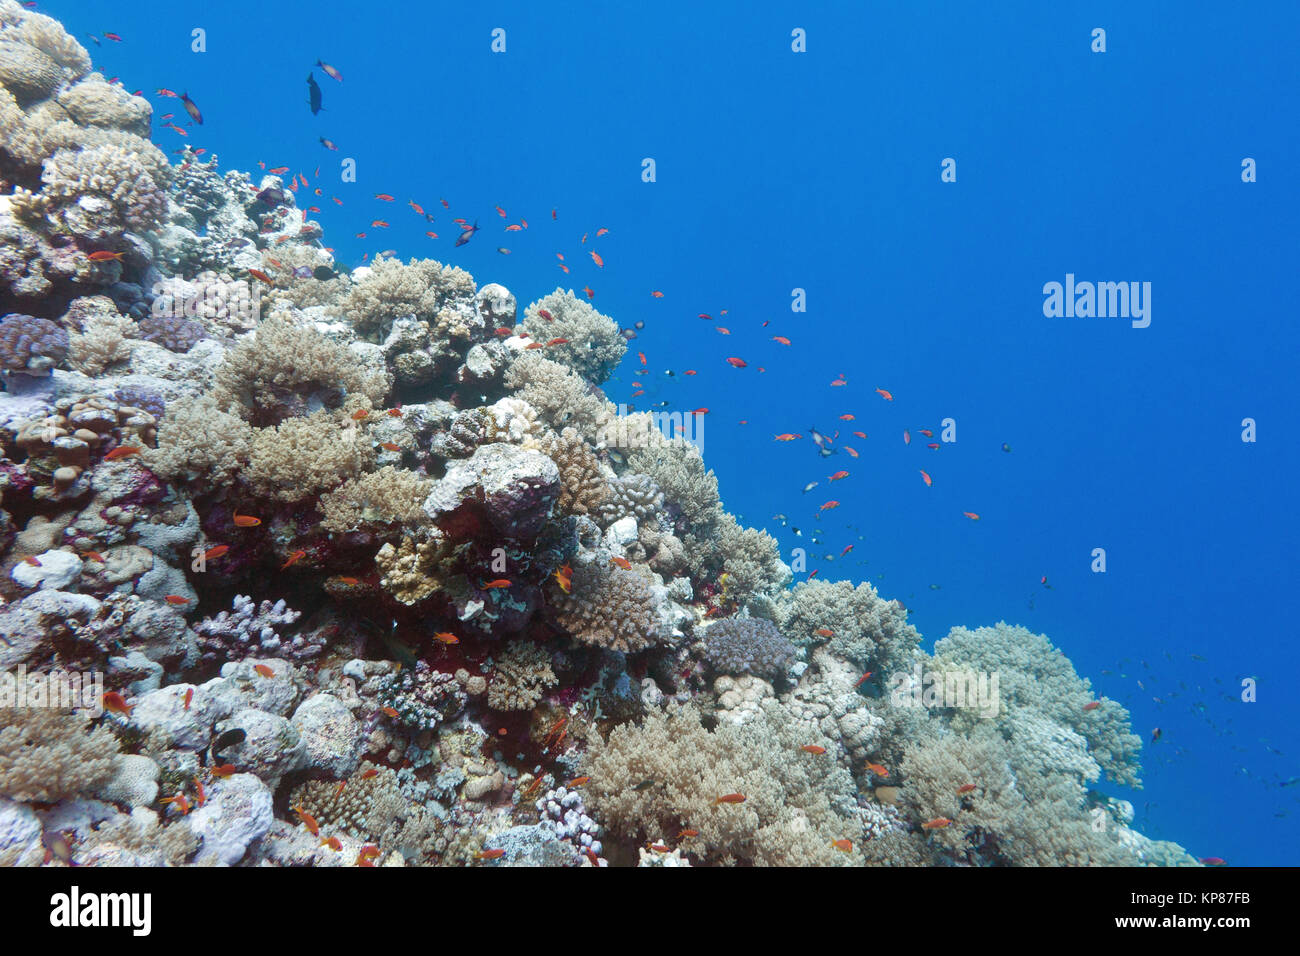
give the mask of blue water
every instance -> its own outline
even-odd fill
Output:
[[[217,7],[138,0],[132,4],[45,3],[90,48],[99,69],[155,102],[155,140],[168,151],[187,143],[218,153],[223,169],[286,165],[318,184],[326,241],[349,266],[383,249],[452,262],[531,301],[559,286],[594,289],[593,304],[626,326],[645,321],[609,397],[678,411],[708,407],[703,447],[730,510],[779,536],[787,561],[801,545],[821,577],[863,579],[906,603],[929,644],[957,624],[1021,623],[1052,638],[1099,691],[1130,706],[1136,733],[1164,735],[1144,749],[1145,789],[1103,788],[1134,800],[1143,832],[1240,865],[1300,863],[1300,786],[1278,786],[1300,772],[1293,556],[1298,535],[1294,302],[1298,86],[1293,52],[1300,7],[1100,3],[1076,10],[1035,2],[968,4],[689,4],[396,4],[224,2]],[[1152,324],[1141,330],[1120,319],[1044,318],[1042,286],[1066,277],[1152,283]],[[179,102],[152,95],[157,86],[191,94],[207,120],[184,139],[156,123]],[[304,78],[318,57],[342,70],[342,84],[316,71],[326,110],[310,115]],[[957,441],[932,451],[919,430],[955,419]],[[818,458],[809,425],[860,452]],[[456,216],[484,227],[471,243],[453,251]],[[647,394],[631,399],[638,349],[648,357]],[[1258,678],[1258,702],[1240,702],[1240,681]],[[358,182],[339,182],[340,159],[357,161]],[[1258,183],[1241,183],[1242,158],[1258,161]],[[807,30],[808,53],[790,51],[792,28]],[[1090,52],[1092,28],[1106,28],[1107,52]],[[944,157],[957,159],[957,182],[939,181]],[[207,53],[190,51],[192,28],[206,29]],[[95,47],[85,34],[106,30],[125,38]],[[1258,442],[1240,441],[1245,417],[1258,421]],[[489,50],[494,27],[506,29],[506,53]],[[657,182],[641,182],[642,158],[656,160]],[[806,289],[807,312],[791,312],[792,289]],[[411,198],[437,217],[431,226],[404,205]],[[1090,571],[1094,547],[1106,549],[1106,573]]]

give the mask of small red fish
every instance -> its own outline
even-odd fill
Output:
[[[1085,712],[1092,711],[1100,707],[1100,701],[1091,701],[1083,706],[1083,709]]]
[[[828,477],[828,481],[837,481],[849,476],[850,473],[846,470],[841,470]]]
[[[552,339],[545,344],[548,346],[553,346],[565,344],[569,343],[569,339],[560,337]]]
[[[729,357],[725,360],[733,366],[739,368],[743,368],[747,367],[747,363],[743,359],[736,357]]]
[[[747,799],[746,795],[739,793],[732,793],[721,796],[715,800],[714,805],[727,804],[738,804],[742,803]]]
[[[877,763],[866,763],[866,768],[874,774],[881,777],[889,777],[890,775],[888,771],[884,766]]]
[[[237,510],[232,513],[232,522],[238,527],[254,527],[261,524],[261,519],[259,518],[247,515],[240,515]]]
[[[612,563],[624,570],[631,570],[633,565],[625,558],[617,556],[611,556],[611,563]]]
[[[651,295],[656,298],[663,298],[664,294],[662,291],[656,290],[652,290]]]
[[[957,794],[963,794],[971,792],[976,789],[976,785],[972,783],[968,783],[958,787],[956,791]]]
[[[829,500],[819,507],[819,511],[824,511],[838,507],[841,504],[835,500]]]
[[[122,695],[115,691],[108,691],[103,694],[102,699],[102,706],[106,709],[125,716],[129,718],[133,709],[132,705],[128,705]]]
[[[594,291],[588,286],[584,286],[582,291],[586,294],[589,300],[594,298]]]
[[[390,706],[385,706],[380,708],[381,712],[387,716],[394,719],[398,718],[399,714],[396,709]]]
[[[594,251],[588,253],[598,268],[603,268],[604,263],[602,257]]]
[[[928,429],[919,429],[919,433],[928,438],[933,437],[933,432]]]
[[[772,340],[787,346],[791,345],[791,341],[787,337],[781,336],[773,336]]]
[[[370,779],[378,775],[379,771],[375,768],[371,767],[364,771],[361,775],[362,780]]]
[[[235,774],[237,771],[234,765],[229,763],[211,767],[211,774],[218,779],[227,778]]]
[[[436,640],[445,645],[453,645],[459,643],[459,638],[454,634],[450,632],[439,632],[434,635]]]
[[[391,442],[384,442],[380,443],[380,447],[391,452],[399,452],[402,448],[395,443],[390,441]]]
[[[281,567],[280,570],[284,570],[306,556],[306,550],[298,549],[291,553],[288,558]]]
[[[256,673],[265,678],[270,678],[274,677],[274,670],[268,665],[259,663],[253,666]]]
[[[875,391],[882,396],[885,400],[889,401],[893,401],[893,397],[892,393],[887,390],[880,388],[876,388]]]
[[[119,460],[128,457],[140,455],[141,450],[140,446],[119,445],[104,456],[104,460],[109,461]]]
[[[827,751],[825,747],[818,745],[813,745],[804,745],[800,747],[801,751],[815,755],[824,755]]]
[[[297,815],[313,836],[319,836],[319,825],[315,818],[309,813],[300,804],[292,808]]]
[[[121,252],[111,252],[103,250],[89,253],[88,260],[98,262],[115,260],[121,262],[125,253]]]
[[[873,672],[869,671],[861,676],[857,681],[854,686],[855,689],[870,678]]]
[[[852,841],[847,838],[831,841],[832,847],[843,852],[851,852],[853,847]]]
[[[247,270],[249,275],[261,282],[268,285],[273,285],[273,280],[265,273],[260,270],[251,268]]]
[[[921,824],[925,830],[945,828],[950,825],[952,821],[948,818],[944,817],[939,817]]]
[[[923,470],[919,470],[922,477],[927,487],[932,486],[932,481],[931,477],[927,472]]]
[[[782,433],[774,436],[774,441],[787,442],[803,438],[802,434],[792,433]]]
[[[584,785],[590,781],[590,776],[579,776],[568,781],[564,786],[567,788],[572,788]]]
[[[968,518],[972,520],[980,520],[980,516],[978,513],[963,511],[962,514]]]
[[[476,858],[484,860],[493,860],[501,858],[507,852],[502,848],[496,848],[494,849],[486,849],[477,851]]]
[[[494,589],[507,588],[511,587],[511,581],[507,579],[497,579],[481,585],[482,589]]]
[[[164,596],[164,600],[169,604],[177,606],[186,605],[190,603],[189,599],[183,596],[171,594]]]
[[[341,842],[337,836],[331,836],[321,842],[321,847],[327,847],[335,851],[341,851],[343,847]]]

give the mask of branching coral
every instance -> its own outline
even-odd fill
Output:
[[[564,514],[584,515],[597,511],[610,494],[609,487],[599,461],[575,428],[569,427],[547,445],[545,451],[555,462],[560,471],[561,489],[558,505]]]
[[[382,402],[391,385],[385,374],[361,363],[346,350],[325,337],[310,324],[295,323],[281,316],[272,316],[260,324],[254,336],[242,340],[226,356],[216,375],[216,398],[223,407],[235,411],[257,424],[274,424],[291,415],[299,415],[317,404],[330,408],[340,407],[348,396],[360,395],[374,403]]]
[[[89,717],[64,712],[51,708],[26,707],[0,710],[0,794],[22,801],[51,802],[94,792],[109,781],[115,773],[119,751],[116,739],[106,727],[88,728]]]
[[[60,149],[45,162],[42,177],[44,187],[39,195],[47,214],[70,234],[97,241],[107,240],[123,229],[153,230],[159,227],[167,212],[167,196],[138,155],[116,145],[101,145],[82,150]]]
[[[613,567],[607,569],[588,566],[575,569],[570,592],[559,601],[556,618],[573,637],[584,643],[628,653],[640,651],[654,644],[659,639],[659,627],[652,591],[644,578],[634,570],[625,570]]]
[[[126,340],[136,333],[136,325],[128,317],[110,313],[88,317],[84,323],[83,332],[71,334],[68,360],[71,367],[87,375],[96,376],[113,366],[126,361],[131,356],[131,349]]]
[[[342,303],[344,313],[357,329],[363,331],[381,329],[400,316],[413,315],[419,320],[435,323],[442,307],[455,298],[472,297],[475,291],[472,277],[461,269],[443,265],[433,260],[411,260],[407,265],[395,259],[378,258],[371,266],[367,276],[354,286]],[[445,331],[452,333],[454,328],[448,327]]]
[[[594,738],[582,766],[592,807],[606,826],[627,839],[639,840],[688,828],[699,832],[684,845],[687,851],[709,863],[753,863],[761,865],[821,865],[852,862],[855,856],[832,848],[831,841],[848,838],[856,843],[863,826],[856,812],[853,781],[846,770],[798,748],[809,743],[787,729],[779,706],[769,702],[763,713],[743,726],[721,723],[711,732],[705,729],[694,706],[649,714],[640,725],[628,723],[613,729],[606,738]],[[742,803],[718,802],[729,793],[745,796]]]
[[[524,329],[535,342],[547,342],[558,338],[566,341],[549,349],[548,353],[553,360],[572,369],[584,378],[599,385],[608,379],[626,352],[627,344],[615,322],[575,296],[573,292],[558,289],[525,309]]]
[[[144,462],[149,469],[166,480],[200,481],[213,486],[225,485],[248,463],[254,431],[243,419],[219,409],[216,402],[209,394],[195,398],[181,399],[168,405],[167,416],[158,429],[158,447],[142,451]]]
[[[346,480],[360,474],[371,453],[353,429],[340,429],[335,417],[324,411],[302,418],[291,418],[274,427],[255,430],[250,446],[245,478],[256,491],[286,502],[301,501],[339,485]]]
[[[495,670],[488,688],[488,702],[490,707],[500,711],[529,710],[536,706],[548,689],[558,682],[551,666],[550,654],[543,648],[529,641],[515,641],[508,645],[503,653],[496,660]]]
[[[572,425],[585,435],[596,435],[614,416],[613,406],[577,374],[564,366],[533,353],[525,353],[515,361],[506,377],[506,385],[516,392],[518,397],[536,409],[545,421],[557,429]]]
[[[706,468],[700,451],[682,439],[678,438],[635,450],[626,458],[629,471],[646,474],[656,483],[666,500],[677,507],[688,524],[700,528],[708,527],[719,517],[720,503],[717,478],[713,471]]]
[[[796,649],[771,621],[753,618],[730,618],[713,622],[704,634],[705,658],[716,671],[723,674],[753,674],[766,677],[782,677],[795,657]]]
[[[1115,782],[1139,787],[1141,739],[1130,731],[1128,711],[1117,702],[1103,698],[1095,708],[1085,709],[1094,699],[1089,681],[1078,676],[1068,658],[1044,636],[1001,622],[994,626],[975,629],[953,628],[947,637],[937,642],[932,669],[940,675],[948,670],[972,670],[998,675],[1000,699],[1004,716],[1019,708],[1027,708],[1087,739],[1089,754]]]
[[[851,583],[810,580],[796,585],[787,601],[779,606],[777,620],[783,632],[798,645],[825,643],[836,656],[852,661],[864,671],[892,672],[897,669],[908,669],[921,636],[906,621],[906,611],[898,601],[883,601],[872,586],[865,582],[855,588]]]
[[[347,481],[336,489],[321,496],[318,506],[324,517],[320,525],[327,530],[340,533],[362,530],[383,533],[404,525],[416,525],[424,516],[421,506],[428,494],[431,482],[413,472],[391,466],[384,466],[378,470]]]

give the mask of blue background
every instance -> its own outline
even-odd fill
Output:
[[[454,263],[530,302],[557,287],[595,289],[594,305],[624,326],[646,322],[608,393],[628,402],[641,350],[650,362],[639,407],[709,408],[703,446],[729,509],[778,535],[786,557],[803,545],[823,578],[867,579],[909,607],[928,644],[959,624],[1020,623],[1049,636],[1102,693],[1126,703],[1144,740],[1159,725],[1164,739],[1144,748],[1145,790],[1103,789],[1134,799],[1142,831],[1235,864],[1295,864],[1300,843],[1300,788],[1278,785],[1300,772],[1295,640],[1296,445],[1295,312],[1297,89],[1293,42],[1300,20],[1295,4],[1102,3],[1076,10],[1041,3],[915,4],[538,4],[176,3],[139,0],[130,4],[43,3],[88,45],[99,69],[155,102],[155,140],[169,151],[187,142],[219,153],[222,168],[287,165],[320,186],[326,240],[350,266],[384,248]],[[1153,323],[1043,317],[1041,286],[1070,272],[1082,280],[1151,281]],[[207,119],[184,139],[156,122],[179,101],[153,96],[155,86],[190,92]],[[815,426],[861,453],[820,459],[809,438],[781,445],[771,436]],[[310,116],[304,78],[318,57],[342,70],[342,84],[316,71],[326,111]],[[958,441],[933,452],[916,430],[955,418]],[[457,215],[484,227],[469,245],[452,251]],[[1258,677],[1258,703],[1239,702],[1240,679]],[[340,158],[357,160],[359,182],[339,183]],[[190,52],[191,28],[207,29],[207,53]],[[957,159],[957,183],[940,183],[942,158]],[[1092,548],[1106,548],[1108,572],[1090,573]],[[1242,184],[1240,162],[1258,160],[1259,182]],[[1092,28],[1107,29],[1107,53],[1090,52]],[[808,53],[791,53],[792,28],[807,30]],[[1259,422],[1259,442],[1240,441],[1244,417]],[[494,27],[507,30],[507,53],[489,51]],[[431,227],[404,205],[411,198],[437,216]],[[807,290],[807,313],[790,312],[793,288]],[[642,158],[656,159],[658,182],[641,182]],[[120,32],[124,42],[92,45],[90,32]],[[842,506],[815,517],[828,497]],[[528,231],[502,231],[524,216]]]

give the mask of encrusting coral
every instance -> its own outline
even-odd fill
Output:
[[[1130,805],[1099,793],[1102,783],[1138,784],[1140,744],[1123,707],[1093,691],[1048,639],[1014,626],[954,630],[927,656],[904,607],[862,582],[793,579],[774,538],[729,514],[703,454],[660,415],[617,408],[603,392],[636,334],[560,288],[520,310],[514,292],[442,262],[381,256],[355,270],[338,263],[294,178],[230,170],[186,147],[174,164],[150,140],[151,106],[93,71],[88,52],[53,19],[0,0],[0,678],[20,666],[38,680],[74,667],[103,675],[105,714],[0,706],[0,861],[39,865],[51,840],[77,865],[1006,865],[1195,863],[1179,848],[1137,834]],[[976,671],[1000,676],[1000,695],[987,709],[908,703],[921,671],[940,680]]]

